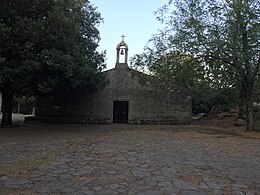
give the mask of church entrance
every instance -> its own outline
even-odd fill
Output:
[[[129,102],[127,101],[114,101],[113,104],[113,123],[128,123],[128,114]]]

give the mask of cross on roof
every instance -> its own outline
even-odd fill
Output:
[[[122,37],[122,41],[124,41],[125,36],[124,35],[120,36]]]

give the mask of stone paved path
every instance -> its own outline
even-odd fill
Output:
[[[208,127],[190,126],[146,126],[124,125],[63,125],[33,124],[16,128],[0,129],[0,194],[125,194],[151,195],[160,194],[171,194],[184,195],[229,194],[245,195],[260,194],[260,134],[251,134]]]

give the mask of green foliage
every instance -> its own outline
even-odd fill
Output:
[[[12,99],[13,95],[17,96],[42,94],[55,95],[62,92],[68,94],[70,91],[78,88],[86,90],[97,90],[105,84],[105,79],[100,73],[105,66],[104,61],[104,52],[100,53],[96,51],[100,38],[97,26],[102,20],[101,15],[97,12],[95,7],[87,0],[0,0],[0,89],[3,93],[3,108],[2,125],[10,125],[11,121]]]
[[[205,81],[204,83],[201,83],[198,85],[192,90],[193,96],[192,108],[192,112],[196,114],[201,113],[209,113],[213,108],[214,107],[232,107],[236,105],[238,105],[239,100],[238,91],[234,89],[226,88],[219,89],[210,87]]]
[[[59,0],[3,0],[0,4],[1,9],[0,16],[0,32],[1,38],[0,59],[0,90],[7,86],[17,94],[24,94],[33,92],[50,93],[57,92],[60,90],[68,90],[79,87],[94,88],[99,88],[103,80],[99,74],[104,67],[104,53],[98,53],[96,50],[100,38],[98,30],[96,27],[102,20],[100,15],[89,1],[85,0],[69,0],[65,1]]]
[[[160,40],[168,47],[174,47],[184,53],[188,53],[199,58],[203,59],[210,73],[208,76],[212,77],[214,82],[222,85],[229,86],[243,81],[245,90],[250,91],[255,84],[257,74],[259,74],[259,67],[260,61],[259,54],[260,44],[259,40],[260,36],[260,27],[259,23],[260,13],[260,2],[253,0],[214,1],[206,0],[186,0],[174,1],[170,0],[169,2],[157,11],[157,18],[165,25],[165,29],[160,34],[155,36],[155,40]]]
[[[204,76],[203,67],[199,61],[191,56],[192,55],[182,54],[176,51],[168,51],[163,53],[163,54],[153,49],[146,47],[144,53],[135,55],[131,60],[132,67],[139,70],[146,72],[151,75],[155,78],[155,85],[163,85],[160,87],[169,87],[171,84],[176,83],[186,87],[193,88],[199,80],[203,80]]]

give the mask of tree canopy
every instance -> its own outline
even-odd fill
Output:
[[[10,109],[13,94],[37,94],[42,93],[49,94],[58,93],[62,91],[68,91],[79,87],[83,87],[87,89],[97,89],[101,87],[104,80],[100,73],[105,66],[104,61],[104,54],[96,51],[100,37],[97,27],[102,20],[101,16],[93,5],[87,0],[2,0],[0,3],[0,38],[1,42],[0,51],[0,89],[3,95],[3,113],[2,124],[11,124]]]
[[[158,53],[163,56],[176,51],[183,55],[188,55],[198,60],[204,68],[204,79],[209,79],[211,82],[211,86],[222,87],[239,87],[243,93],[245,101],[247,128],[249,130],[253,130],[253,118],[252,99],[255,89],[257,80],[259,76],[260,57],[259,53],[260,47],[260,0],[222,0],[218,1],[204,0],[169,0],[166,4],[161,7],[156,13],[157,18],[164,26],[159,33],[153,36],[151,40],[153,44],[151,49],[154,53]],[[134,59],[134,64],[138,65],[138,61]],[[161,63],[161,69],[164,68],[164,63]],[[147,64],[151,62],[147,57]],[[151,63],[148,67],[152,67]]]
[[[156,84],[166,88],[170,86],[171,84],[175,83],[186,87],[193,88],[199,81],[204,79],[203,67],[198,60],[194,58],[190,55],[181,53],[178,51],[170,51],[162,54],[153,49],[147,47],[144,53],[140,54],[137,54],[131,59],[133,67],[138,69],[142,71],[148,71],[150,75],[153,75],[156,79]]]

